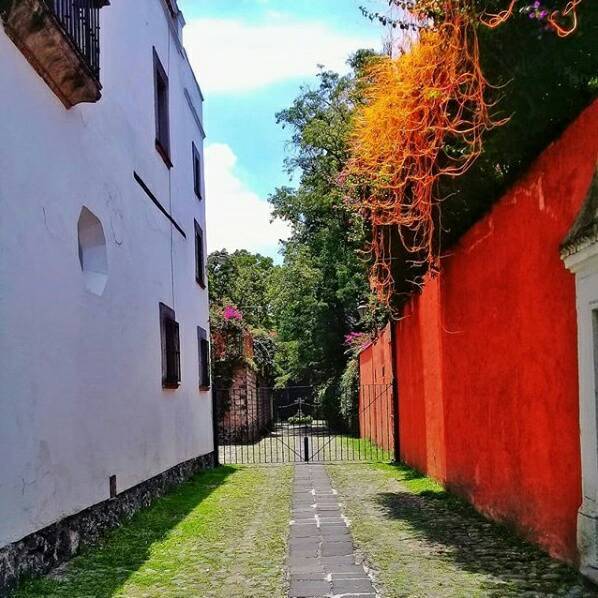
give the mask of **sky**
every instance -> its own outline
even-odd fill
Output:
[[[271,210],[266,198],[279,186],[291,184],[283,166],[289,132],[275,122],[275,113],[290,106],[301,85],[316,85],[317,65],[345,73],[347,57],[359,48],[381,48],[383,33],[380,27],[362,16],[359,5],[378,9],[380,0],[178,0],[185,17],[184,43],[205,99],[203,119],[207,136],[204,155],[206,187],[207,242],[209,251],[225,248],[230,251],[245,249],[271,256],[279,262],[278,241],[289,235],[288,225],[278,220],[271,223]]]

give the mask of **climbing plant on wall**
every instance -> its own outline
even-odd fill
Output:
[[[442,240],[454,239],[488,206],[549,137],[555,134],[595,93],[596,61],[596,3],[568,2],[528,3],[464,0],[390,0],[403,11],[400,19],[390,22],[386,16],[369,15],[411,32],[405,52],[397,57],[381,57],[372,62],[365,75],[365,103],[355,111],[350,142],[351,156],[340,178],[351,202],[371,224],[371,259],[370,282],[380,300],[387,304],[400,291],[409,291],[421,283],[424,273],[438,270]],[[539,100],[549,105],[542,110],[544,120],[535,117]],[[577,38],[560,48],[553,42],[559,38]],[[521,133],[522,118],[526,121],[527,139]],[[565,88],[568,96],[563,104],[559,101]],[[507,135],[495,133],[505,127]],[[485,154],[481,167],[474,168]]]

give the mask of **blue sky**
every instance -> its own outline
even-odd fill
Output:
[[[278,186],[290,183],[282,165],[288,133],[275,123],[275,113],[290,105],[302,84],[314,84],[318,64],[337,70],[344,70],[347,55],[362,47],[381,48],[383,31],[361,15],[359,4],[378,9],[382,0],[178,0],[186,20],[185,45],[205,97],[204,124],[207,134],[205,154],[208,247],[210,251],[224,247],[230,250],[245,248],[275,257],[279,238],[284,238],[288,232],[283,222],[270,223],[270,210],[265,198]]]

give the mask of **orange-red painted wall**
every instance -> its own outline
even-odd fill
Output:
[[[444,482],[451,489],[468,498],[483,514],[514,525],[521,533],[561,559],[576,561],[576,513],[581,501],[575,297],[574,279],[559,259],[559,245],[572,224],[587,193],[598,158],[598,102],[593,103],[536,161],[527,173],[495,206],[493,210],[473,227],[443,261],[441,275],[427,283],[421,295],[414,296],[405,308],[404,318],[395,324],[395,352],[399,383],[401,450],[404,461]]]
[[[380,331],[377,341],[369,345],[360,353],[359,421],[360,437],[372,440],[381,448],[391,451],[394,446],[394,430],[392,420],[393,409],[392,402],[393,398],[392,387],[392,354],[390,325]]]

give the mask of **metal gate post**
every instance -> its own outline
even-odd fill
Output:
[[[393,424],[394,428],[393,432],[394,446],[394,462],[399,464],[401,460],[400,445],[400,437],[399,414],[399,396],[398,381],[395,377],[393,380],[392,388],[393,418]]]
[[[304,436],[304,460],[305,462],[309,462],[309,440],[307,436]]]
[[[397,356],[396,351],[395,321],[391,321],[389,325],[390,327],[391,351],[392,391],[393,419],[394,460],[395,463],[400,463],[401,459],[400,448],[399,402],[399,383],[396,369],[396,360]]]

